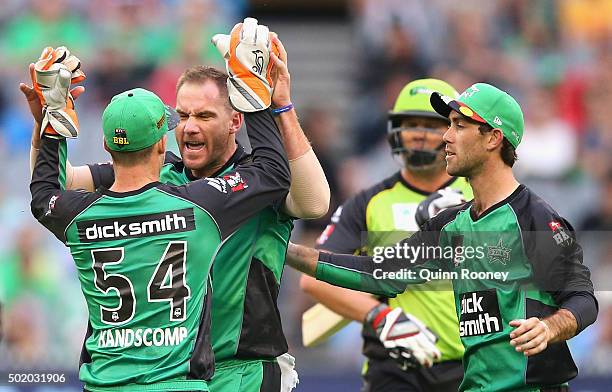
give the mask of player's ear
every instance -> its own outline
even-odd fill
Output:
[[[232,114],[230,123],[229,132],[231,134],[235,134],[239,131],[242,126],[244,121],[244,117],[242,113],[232,110]]]
[[[107,145],[106,141],[107,140],[103,139],[103,144],[104,150],[110,153],[111,152]]]
[[[488,146],[487,146],[490,151],[494,150],[499,146],[500,148],[503,143],[503,134],[502,130],[498,128],[494,128],[491,132],[488,132]]]
[[[158,151],[156,151],[160,154],[165,154],[166,149],[167,145],[167,135],[164,135],[159,141],[157,144]]]

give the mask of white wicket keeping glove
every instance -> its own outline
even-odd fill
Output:
[[[33,78],[34,87],[43,107],[43,119],[41,125],[41,133],[51,137],[77,138],[79,129],[78,120],[74,107],[74,102],[69,92],[72,79],[79,81],[83,80],[85,76],[80,69],[80,61],[76,57],[71,55],[65,47],[55,49],[48,47],[43,50],[40,58],[35,65]],[[72,70],[61,62],[67,61]]]
[[[371,328],[387,350],[390,357],[396,361],[403,371],[409,368],[430,367],[441,358],[441,353],[435,345],[438,337],[415,317],[403,312],[401,308],[392,309],[383,303],[371,309],[366,317],[365,324],[366,328]]]
[[[255,112],[268,108],[271,103],[272,85],[271,70],[273,63],[270,62],[270,51],[274,50],[277,56],[279,52],[275,45],[271,44],[269,29],[263,25],[259,25],[255,18],[245,18],[244,22],[234,26],[230,35],[218,34],[212,38],[212,42],[226,61],[226,68],[229,75],[227,83],[230,101],[233,107],[240,112]]]
[[[55,49],[57,58],[55,61],[65,65],[72,74],[71,80],[71,84],[75,84],[85,80],[86,77],[84,73],[81,68],[81,61],[64,46],[61,46]]]
[[[454,189],[448,187],[443,189],[442,189],[435,192],[430,195],[418,205],[415,216],[416,222],[419,227],[424,223],[445,209],[459,205],[466,201],[463,194],[460,190]]]

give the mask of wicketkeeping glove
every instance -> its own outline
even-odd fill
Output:
[[[445,209],[459,205],[466,201],[462,192],[458,190],[447,187],[447,188],[442,189],[435,192],[430,195],[418,205],[415,215],[416,222],[419,227],[424,223]]]
[[[275,54],[279,54],[278,48],[271,44],[270,36],[268,27],[259,24],[255,18],[245,18],[243,23],[236,24],[229,35],[217,34],[212,38],[212,42],[226,61],[226,68],[229,75],[227,83],[230,101],[233,107],[240,112],[253,112],[263,110],[269,107],[271,103],[272,85],[271,71],[273,64],[270,60],[270,51],[273,50]]]
[[[81,60],[74,55],[64,46],[61,46],[55,49],[55,54],[57,58],[56,62],[58,62],[66,66],[72,74],[71,79],[71,84],[75,84],[85,80],[86,77],[84,73],[81,68]]]
[[[435,361],[441,359],[441,353],[435,345],[438,337],[415,317],[403,312],[401,308],[392,309],[383,303],[371,309],[367,316],[364,324],[366,328],[371,328],[387,350],[390,357],[396,361],[402,370],[407,370],[408,368],[431,367]]]
[[[41,125],[41,133],[51,137],[58,137],[77,138],[79,129],[77,114],[74,109],[74,101],[69,91],[71,83],[78,83],[86,78],[80,67],[80,62],[78,58],[70,54],[69,50],[62,46],[56,49],[48,47],[43,50],[40,59],[36,62],[32,79],[34,87],[43,107],[43,119]]]

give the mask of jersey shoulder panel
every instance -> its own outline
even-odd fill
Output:
[[[575,231],[569,222],[558,214],[548,203],[527,188],[525,188],[510,205],[517,217],[526,256],[533,269],[533,277],[539,288],[553,294],[557,303],[563,303],[569,291],[584,291],[593,292],[593,286],[588,268],[583,265],[583,251],[576,238]]]
[[[561,220],[569,227],[571,227],[567,221],[558,214],[556,210],[540,197],[528,188],[524,187],[522,191],[518,193],[514,199],[509,203],[517,217],[521,230],[528,231],[551,230],[549,223],[557,221],[559,224]]]
[[[67,243],[67,230],[78,216],[99,200],[103,195],[98,192],[88,192],[81,190],[75,191],[63,191],[58,193],[50,198],[47,211],[39,221],[44,225],[63,243]]]

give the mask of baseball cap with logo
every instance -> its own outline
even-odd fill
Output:
[[[430,101],[433,108],[441,115],[448,118],[452,109],[459,113],[478,122],[486,123],[495,128],[501,129],[504,136],[512,145],[515,149],[519,144],[523,136],[524,130],[524,120],[522,111],[516,100],[506,92],[486,83],[476,83],[468,88],[455,99],[436,92],[431,94]]]
[[[175,129],[179,121],[179,116],[173,109],[163,103],[157,95],[147,90],[140,88],[136,88],[119,94],[113,97],[110,103],[105,109],[102,117],[104,138],[107,146],[111,151],[126,152],[138,151],[151,146],[157,142],[170,130]]]

